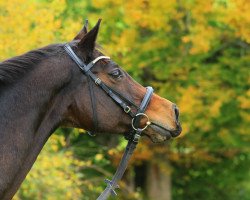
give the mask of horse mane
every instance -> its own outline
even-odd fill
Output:
[[[30,51],[22,55],[11,58],[4,61],[0,63],[0,86],[3,85],[7,85],[14,82],[27,72],[31,70],[34,66],[38,64],[43,60],[52,56],[57,55],[61,52],[63,51],[63,44],[53,44],[42,48]]]

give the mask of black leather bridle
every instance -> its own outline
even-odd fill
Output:
[[[107,199],[110,194],[116,195],[115,189],[118,187],[117,183],[122,177],[127,167],[128,161],[132,154],[141,136],[142,131],[146,129],[150,124],[149,117],[144,113],[150,101],[153,94],[153,87],[146,87],[146,93],[139,107],[133,102],[118,92],[108,86],[104,83],[103,83],[101,79],[91,72],[91,68],[99,61],[103,59],[111,59],[106,56],[100,56],[95,59],[86,65],[75,53],[72,49],[69,44],[65,44],[64,48],[67,53],[76,64],[87,77],[88,79],[89,88],[92,105],[93,118],[94,122],[94,128],[96,132],[98,128],[97,112],[96,114],[94,94],[91,81],[90,80],[92,79],[94,83],[98,86],[120,106],[124,111],[126,113],[132,117],[131,130],[125,137],[128,141],[127,146],[121,161],[117,170],[111,181],[105,180],[107,187],[97,199],[98,200],[103,200]],[[147,119],[146,125],[142,128],[140,128],[140,122],[143,117]],[[130,107],[134,107],[137,111],[135,114]]]

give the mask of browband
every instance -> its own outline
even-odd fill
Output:
[[[76,63],[83,72],[86,73],[93,67],[95,63],[102,59],[110,59],[110,57],[104,56],[100,56],[96,58],[96,59],[92,61],[88,64],[87,65],[80,59],[79,58],[74,52],[70,46],[68,45],[70,44],[65,44],[64,48],[68,54]]]

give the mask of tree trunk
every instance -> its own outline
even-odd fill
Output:
[[[149,200],[171,200],[171,180],[170,169],[167,173],[166,171],[163,172],[158,165],[152,163],[148,163],[147,169],[147,173],[146,190],[147,196]]]

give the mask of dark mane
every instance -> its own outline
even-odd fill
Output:
[[[19,78],[25,73],[32,69],[32,68],[43,60],[51,56],[53,56],[63,51],[63,47],[62,49],[63,44],[54,44],[39,49],[33,50],[24,54],[23,55],[14,57],[6,60],[0,63],[0,86],[2,85],[6,85],[14,82]]]

